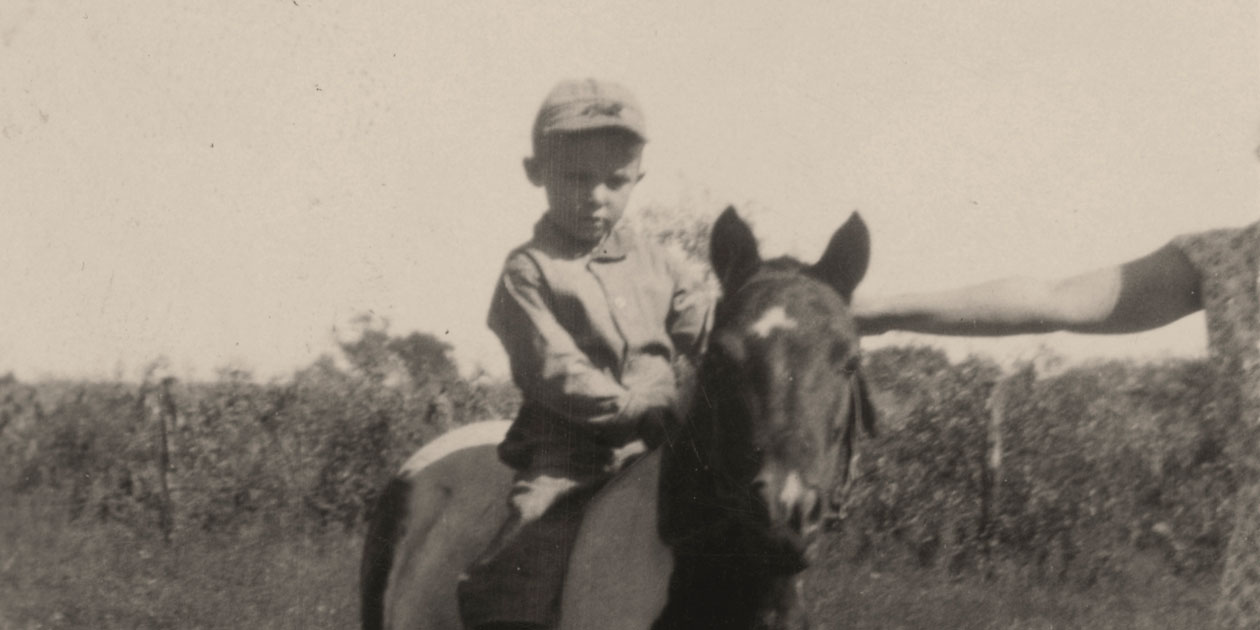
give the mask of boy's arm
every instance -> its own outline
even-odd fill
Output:
[[[503,343],[509,357],[514,380],[527,397],[570,421],[595,427],[600,437],[612,443],[624,443],[633,439],[640,408],[653,404],[648,395],[637,395],[593,364],[551,312],[545,296],[544,281],[535,263],[527,255],[514,255],[508,261],[493,299],[488,324]]]
[[[1158,328],[1202,308],[1199,274],[1178,247],[1168,245],[1150,254],[1124,264],[1057,280],[1010,278],[953,290],[882,298],[856,295],[853,309],[863,334],[877,334],[891,329],[944,335],[991,336],[1067,331],[1087,333],[1129,333]]]

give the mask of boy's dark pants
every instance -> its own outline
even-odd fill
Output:
[[[511,515],[494,540],[458,585],[460,611],[466,628],[473,629],[500,624],[519,624],[553,628],[558,621],[560,599],[570,554],[580,526],[583,511],[590,499],[612,475],[612,452],[605,448],[583,448],[575,452],[571,444],[551,443],[533,449],[529,464],[518,472],[508,501]]]

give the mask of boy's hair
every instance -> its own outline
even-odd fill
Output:
[[[645,123],[641,108],[631,92],[619,84],[591,79],[560,81],[544,99],[535,120],[532,135],[534,153],[536,157],[544,155],[552,143],[547,140],[553,137],[597,130],[617,130],[643,142],[647,140]]]

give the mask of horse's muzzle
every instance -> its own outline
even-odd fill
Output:
[[[798,473],[791,472],[782,476],[766,473],[757,476],[753,483],[753,487],[768,510],[770,520],[775,528],[784,530],[786,534],[802,539],[807,543],[816,537],[822,526],[823,508],[821,493],[811,485],[807,485]]]
[[[772,485],[761,475],[753,484],[767,519],[762,528],[763,541],[753,546],[762,548],[763,564],[774,565],[769,567],[774,573],[791,574],[804,570],[813,559],[818,535],[822,528],[822,508],[820,495],[817,491],[801,484],[797,475],[789,474],[782,485]],[[777,487],[777,491],[768,490]]]

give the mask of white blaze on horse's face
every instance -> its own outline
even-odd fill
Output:
[[[749,327],[749,331],[754,335],[763,338],[768,338],[776,329],[793,329],[797,327],[797,322],[787,314],[786,309],[780,305],[766,310],[758,320]]]

